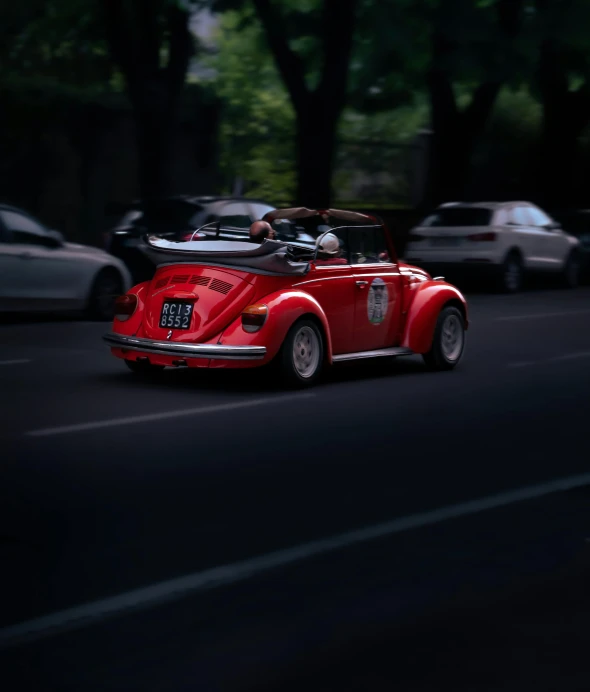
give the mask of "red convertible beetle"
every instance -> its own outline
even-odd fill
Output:
[[[350,211],[297,208],[270,211],[263,219],[293,241],[268,240],[258,243],[229,240],[171,240],[148,235],[143,250],[158,267],[151,281],[141,283],[117,299],[112,332],[103,336],[114,356],[122,359],[133,372],[148,373],[168,367],[211,368],[236,368],[277,366],[288,383],[301,386],[314,384],[324,367],[341,362],[369,358],[421,354],[429,368],[448,371],[456,366],[463,355],[468,318],[466,300],[459,290],[439,277],[433,279],[423,270],[398,261],[388,228],[374,216]]]

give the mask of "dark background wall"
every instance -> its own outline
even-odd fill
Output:
[[[4,201],[22,207],[39,216],[46,224],[63,232],[67,238],[97,245],[102,244],[102,233],[112,220],[105,210],[110,202],[129,202],[138,196],[137,169],[134,124],[130,106],[124,97],[116,94],[84,99],[77,95],[62,91],[39,88],[3,89],[0,93],[0,198]],[[213,194],[220,185],[216,164],[219,109],[217,102],[195,87],[189,87],[184,101],[181,124],[177,131],[174,176],[174,186],[178,194]]]

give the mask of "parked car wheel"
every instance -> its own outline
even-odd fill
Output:
[[[88,311],[92,318],[101,321],[111,321],[114,317],[114,305],[116,297],[120,295],[123,291],[123,283],[122,278],[117,270],[112,268],[107,268],[101,270],[96,277],[93,284],[89,300]]]
[[[429,369],[436,370],[451,370],[458,364],[463,354],[465,345],[465,326],[463,316],[456,307],[449,306],[443,309],[439,314],[430,351],[422,356]]]
[[[575,288],[579,286],[581,269],[581,259],[579,253],[573,250],[569,255],[562,273],[562,285],[567,288]]]
[[[514,293],[519,292],[522,288],[524,276],[524,269],[522,259],[517,252],[510,252],[504,261],[501,268],[499,280],[499,286],[502,292],[507,293]]]
[[[324,357],[324,349],[323,338],[320,330],[312,320],[301,319],[292,326],[285,339],[280,354],[279,361],[282,375],[287,384],[297,387],[303,387],[310,386],[316,382],[321,373]]]
[[[148,362],[140,361],[134,361],[125,359],[124,361],[126,365],[133,373],[138,374],[145,375],[154,374],[160,372],[164,370],[164,366],[152,364]]]

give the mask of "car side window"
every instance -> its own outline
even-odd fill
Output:
[[[538,208],[534,207],[528,207],[527,211],[532,220],[532,224],[536,227],[544,227],[553,222],[545,213]]]
[[[385,230],[379,227],[375,228],[356,228],[352,227],[350,230],[350,246],[351,264],[357,265],[362,264],[386,263],[391,262],[387,245]]]
[[[220,212],[221,221],[223,226],[229,226],[242,229],[249,229],[252,222],[247,206],[241,203],[230,203],[223,206]]]
[[[499,226],[503,226],[509,224],[511,217],[510,210],[503,209],[499,209],[495,214],[493,220],[492,225]]]
[[[20,213],[8,210],[1,210],[0,215],[7,232],[7,240],[16,244],[47,245],[48,239],[45,229],[38,223],[31,218]]]
[[[513,225],[522,226],[528,226],[532,225],[532,219],[529,217],[527,208],[522,206],[512,208],[511,220]]]

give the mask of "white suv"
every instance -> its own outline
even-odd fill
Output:
[[[431,273],[453,272],[470,270],[481,275],[487,270],[505,292],[516,292],[522,287],[524,273],[543,272],[560,274],[565,284],[570,287],[577,286],[580,267],[579,241],[562,230],[560,225],[532,203],[515,201],[499,203],[449,203],[441,205],[410,232],[405,252],[405,261],[422,267]]]

